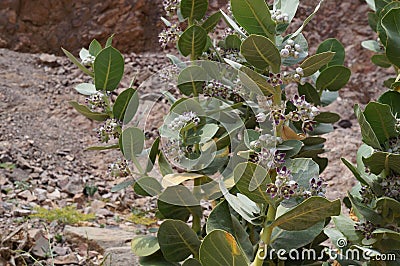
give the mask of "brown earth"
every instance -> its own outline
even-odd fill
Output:
[[[35,206],[62,207],[72,203],[77,203],[79,209],[96,215],[96,221],[88,225],[98,227],[121,228],[138,233],[145,231],[147,226],[133,224],[129,219],[130,209],[139,211],[154,209],[154,203],[135,196],[130,189],[116,193],[110,193],[110,189],[117,181],[107,174],[107,165],[120,157],[118,152],[102,152],[84,151],[84,147],[97,144],[97,139],[93,130],[99,125],[90,121],[77,114],[68,104],[69,99],[84,102],[85,97],[78,94],[73,88],[77,84],[86,80],[75,67],[62,57],[54,57],[44,54],[24,54],[0,48],[0,163],[9,163],[16,166],[14,170],[0,169],[0,259],[0,264],[16,254],[12,253],[10,247],[3,247],[2,239],[21,224],[25,224],[29,229],[43,227],[36,219],[26,219]],[[340,1],[328,0],[323,5],[319,13],[306,27],[305,34],[309,42],[312,54],[319,42],[327,38],[336,37],[346,46],[346,66],[351,68],[353,74],[349,83],[340,93],[340,99],[327,108],[340,114],[342,122],[335,125],[336,131],[326,135],[327,140],[326,149],[330,164],[322,175],[329,184],[328,191],[328,198],[343,198],[348,190],[355,184],[355,179],[340,161],[340,156],[354,162],[356,150],[361,143],[359,129],[353,113],[353,107],[356,102],[363,105],[376,98],[384,89],[382,82],[393,72],[376,68],[369,60],[372,54],[361,47],[360,41],[377,38],[367,24],[367,15],[368,8],[364,1],[356,0]],[[122,87],[128,85],[129,80],[137,72],[141,81],[168,64],[163,52],[138,54],[126,53],[127,74]],[[79,254],[85,258],[88,247],[65,241],[55,245],[71,254]],[[56,46],[64,43],[66,36],[77,36],[77,29],[69,26],[64,29],[63,36],[52,43],[52,48],[46,48],[48,53],[56,53]],[[298,13],[299,18],[304,19],[307,14],[311,13],[315,5],[315,1],[303,1]],[[129,44],[133,35],[116,35],[117,47],[133,48]],[[81,15],[83,25],[95,25],[100,18],[99,13],[91,14],[94,19]],[[52,223],[48,225],[48,237],[52,237],[61,232],[60,225]],[[87,44],[92,35],[71,42],[71,50]],[[0,39],[16,40],[14,45],[6,46],[17,49],[19,34],[1,35]],[[98,186],[98,191],[92,198],[83,193],[85,186]],[[47,36],[53,26],[37,25],[36,32]],[[91,262],[98,263],[101,259],[101,252],[92,249]],[[138,42],[143,41],[143,48],[150,37],[138,31]],[[107,37],[112,31],[97,29],[101,40]],[[8,0],[0,2],[0,13],[5,10],[6,4],[14,1]],[[28,42],[29,36],[22,46],[33,47],[38,44]],[[123,27],[123,23],[118,19],[113,26]],[[301,20],[296,19],[294,29],[301,25]],[[0,27],[5,25],[2,20],[5,16],[0,16]],[[115,1],[122,5],[129,1]],[[20,21],[22,16],[18,15],[16,20]],[[343,128],[344,123],[350,127]]]

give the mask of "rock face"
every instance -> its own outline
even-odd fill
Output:
[[[157,34],[163,29],[159,18],[162,14],[162,1],[156,0],[152,1],[140,0],[78,0],[74,1],[66,0],[0,0],[0,47],[25,52],[43,52],[61,54],[61,46],[76,53],[82,46],[87,46],[94,37],[103,44],[111,34],[115,34],[114,45],[123,52],[153,51],[159,49]]]

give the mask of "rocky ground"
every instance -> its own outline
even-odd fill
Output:
[[[105,259],[111,265],[133,265],[134,258],[129,251],[129,241],[134,234],[139,234],[149,229],[145,224],[153,223],[151,216],[140,216],[143,211],[154,208],[153,202],[136,196],[129,189],[111,194],[110,189],[119,181],[110,177],[107,172],[108,165],[119,158],[118,152],[103,152],[85,151],[84,147],[97,144],[94,128],[98,125],[76,113],[67,102],[71,100],[84,101],[84,96],[79,95],[72,87],[86,79],[64,58],[43,54],[22,54],[0,48],[0,244],[0,265],[22,265],[22,257],[32,265],[34,261],[21,250],[29,251],[36,259],[60,265],[98,265]],[[338,38],[345,45],[347,55],[346,64],[353,72],[350,83],[340,92],[340,98],[329,109],[339,113],[342,121],[337,124],[335,132],[326,135],[328,152],[326,156],[331,160],[323,175],[328,184],[328,198],[343,198],[355,182],[351,174],[340,161],[341,156],[354,162],[355,152],[361,143],[359,129],[352,108],[355,103],[365,104],[374,99],[384,90],[382,83],[391,72],[375,68],[369,61],[371,54],[361,48],[360,41],[375,38],[367,23],[367,6],[362,1],[354,0],[338,2],[332,0],[325,3],[317,17],[306,27],[306,34],[313,52],[321,40],[332,37]],[[37,206],[56,208],[61,208],[74,203],[82,212],[95,215],[95,221],[83,222],[74,227],[30,217]],[[167,64],[164,54],[125,54],[128,67],[126,74],[130,78],[138,72],[139,80],[143,80]],[[306,1],[299,11],[301,19],[312,11],[315,1]],[[98,188],[94,195],[89,195],[92,188]],[[122,84],[128,86],[128,78]],[[297,19],[296,26],[302,22]]]

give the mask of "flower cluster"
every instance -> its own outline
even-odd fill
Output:
[[[95,60],[95,56],[91,55],[89,55],[83,59],[82,60],[82,65],[87,66],[92,66]]]
[[[174,119],[168,126],[170,129],[175,130],[179,130],[189,123],[193,123],[197,126],[200,121],[200,119],[195,112],[191,111],[189,112],[185,112]]]
[[[209,80],[205,85],[203,89],[203,93],[208,96],[213,97],[217,97],[228,98],[230,97],[232,93],[232,89],[230,86],[226,85],[221,82],[217,80]]]
[[[103,125],[97,130],[98,137],[100,142],[108,143],[112,136],[115,140],[116,139],[120,137],[121,129],[121,125],[119,121],[115,119],[107,119]]]
[[[118,160],[117,162],[113,163],[110,164],[108,169],[111,176],[116,178],[119,177],[125,177],[129,176],[130,172],[128,165],[128,162],[125,160]]]
[[[289,15],[286,13],[282,13],[281,9],[271,10],[271,19],[275,21],[275,22],[279,24],[282,23],[289,23]]]
[[[392,153],[400,154],[400,136],[398,137],[390,138],[388,144],[389,142],[389,147],[387,151],[387,152]]]
[[[285,165],[281,168],[277,168],[276,171],[277,172],[276,181],[267,185],[267,189],[266,192],[273,198],[277,197],[281,198],[288,199],[296,194],[298,187],[298,183],[292,180],[292,177],[290,170],[287,169]]]
[[[166,157],[171,159],[175,162],[179,162],[185,155],[185,153],[182,147],[180,147],[179,142],[178,140],[174,139],[168,139],[165,145],[163,145],[163,152],[165,153]]]
[[[295,43],[295,41],[291,39],[289,39],[281,50],[280,53],[282,58],[289,58],[287,57],[299,58],[300,54],[300,53],[302,50],[300,44]]]
[[[96,92],[85,99],[85,102],[92,111],[98,108],[104,109],[106,105],[106,103],[104,99],[105,95],[101,92]]]
[[[254,155],[252,159],[253,163],[258,163],[268,169],[275,168],[281,166],[285,161],[285,153],[281,152],[275,148],[279,143],[282,143],[282,139],[278,137],[273,136],[269,134],[264,134],[259,137],[259,139],[250,143],[250,148],[254,151]]]
[[[371,203],[372,201],[375,197],[375,195],[369,186],[362,186],[359,192],[362,198],[362,203],[367,204]]]
[[[179,7],[180,3],[180,0],[163,0],[163,4],[164,10],[165,10],[168,17],[172,17],[176,12]]]
[[[169,43],[175,44],[178,41],[180,33],[180,29],[178,25],[179,24],[170,24],[172,25],[162,31],[159,35],[159,42],[164,49],[166,48]]]
[[[393,172],[392,174],[384,178],[381,183],[382,188],[385,196],[392,198],[398,201],[400,201],[400,175],[395,175]]]
[[[320,113],[319,109],[306,101],[304,95],[301,96],[295,95],[291,101],[296,108],[297,110],[289,113],[289,118],[293,121],[301,121],[303,122],[302,127],[303,132],[305,133],[308,131],[313,131],[316,122],[312,120]]]
[[[355,229],[361,231],[361,232],[367,240],[368,240],[374,237],[373,236],[372,232],[377,229],[377,226],[372,223],[373,222],[367,221],[365,222],[360,222],[355,225]]]

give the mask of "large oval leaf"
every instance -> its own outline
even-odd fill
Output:
[[[384,152],[376,152],[371,155],[371,156],[367,158],[363,158],[363,161],[365,165],[367,165],[372,173],[377,175],[381,173],[382,171],[386,169],[390,169],[398,173],[400,173],[400,154],[395,154]]]
[[[96,88],[95,88],[94,84],[88,83],[80,83],[82,84],[78,84],[75,88],[75,90],[84,95],[91,95],[97,92]]]
[[[275,30],[276,24],[271,18],[270,10],[264,0],[231,0],[231,4],[232,12],[236,20],[248,33],[252,34],[256,34],[265,36],[274,41],[275,35]]]
[[[187,56],[190,55],[194,57],[201,55],[207,43],[207,33],[202,27],[194,25],[186,29],[179,38],[178,45],[179,50],[183,56]]]
[[[229,233],[225,231],[217,229],[208,234],[204,239],[201,245],[200,250],[200,261],[203,266],[239,266],[250,265],[246,258],[242,251],[239,247],[234,237]]]
[[[400,92],[396,91],[388,91],[386,92],[380,96],[378,100],[380,103],[389,105],[392,111],[392,114],[398,118],[400,118]]]
[[[336,53],[330,52],[323,52],[314,55],[306,59],[300,66],[303,70],[305,78],[306,77],[310,76],[316,72],[322,67],[329,63],[333,58],[335,54]]]
[[[134,190],[136,194],[144,196],[155,196],[161,194],[161,192],[163,188],[159,182],[158,181],[158,180],[152,177],[151,177],[146,176],[142,177],[137,180],[136,181],[134,185]]]
[[[113,110],[114,118],[119,120],[120,121],[124,121],[124,125],[125,124],[132,120],[139,106],[139,98],[135,89],[131,88],[127,88],[129,89],[124,90],[117,98],[113,106]],[[130,110],[127,112],[125,111]],[[132,98],[132,103],[131,101]]]
[[[134,157],[142,152],[144,145],[144,141],[145,139],[143,131],[138,128],[133,127],[125,129],[122,133],[122,141],[123,151],[124,157],[128,160],[132,160]]]
[[[210,32],[214,30],[214,29],[221,19],[223,15],[222,14],[220,11],[217,11],[217,12],[213,14],[204,21],[201,26],[208,32]]]
[[[250,64],[260,69],[265,69],[270,65],[272,72],[276,73],[280,72],[281,58],[280,54],[274,43],[266,37],[258,35],[252,35],[243,41],[241,48],[241,52],[242,54]]]
[[[317,77],[316,86],[318,90],[322,90],[326,89],[330,91],[336,91],[340,89],[345,85],[346,85],[350,78],[351,72],[347,67],[341,66],[331,66],[322,71],[318,78]]]
[[[314,86],[307,82],[304,85],[300,84],[298,86],[298,91],[299,95],[305,95],[306,101],[315,105],[321,105],[321,101],[320,96],[318,92],[314,87]]]
[[[273,222],[271,226],[277,226],[282,229],[290,231],[295,231],[304,230],[325,219],[332,216],[336,216],[340,214],[341,206],[340,200],[330,201],[322,197],[310,197],[292,209],[280,216]]]
[[[382,19],[382,26],[385,31],[387,36],[386,49],[386,55],[390,62],[400,68],[400,8],[396,8],[398,9],[393,9],[388,12]]]
[[[145,236],[137,236],[132,239],[131,244],[131,248],[133,253],[137,256],[148,256],[155,253],[156,252],[160,249],[158,242],[157,237],[149,235]]]
[[[200,245],[201,243],[196,234],[187,224],[181,221],[175,220],[165,220],[161,225],[158,231],[157,235],[159,244],[162,252],[164,256],[168,261],[177,262],[182,261],[192,254],[196,257],[198,256]]]
[[[388,105],[375,102],[370,102],[366,107],[364,111],[364,115],[371,127],[380,143],[383,144],[387,140],[392,137],[397,137],[398,135],[396,128],[396,119],[392,114],[390,106]]]
[[[122,78],[124,71],[124,60],[122,54],[117,50],[110,46],[101,51],[96,57],[93,65],[95,76],[94,75],[95,85],[97,90],[104,90],[111,91],[115,90],[118,86]]]
[[[327,65],[325,68],[325,66],[320,68],[320,71],[322,71],[327,67],[335,65],[342,65],[344,64],[345,56],[345,51],[344,47],[338,40],[334,38],[331,38],[326,40],[319,45],[316,53],[319,54],[325,52],[333,52],[335,53],[332,59]]]
[[[197,20],[201,20],[204,16],[205,15],[208,8],[208,0],[182,0],[180,6],[180,10],[183,18],[189,18],[189,21],[193,21],[193,19]]]
[[[266,192],[267,186],[271,181],[268,174],[267,170],[260,166],[253,163],[241,163],[235,167],[234,172],[234,176],[236,185],[240,192],[256,203],[271,203],[272,201],[270,195]]]
[[[363,142],[372,147],[376,149],[381,149],[381,147],[378,139],[371,126],[365,117],[360,107],[356,104],[354,108],[354,111],[361,129],[361,133]]]

